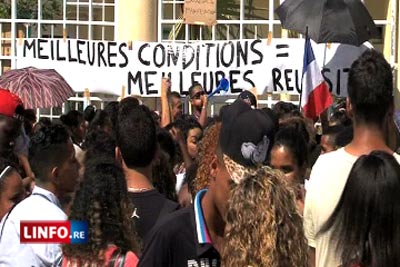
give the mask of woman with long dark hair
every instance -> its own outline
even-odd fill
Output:
[[[283,178],[285,179],[288,185],[292,188],[296,196],[297,207],[302,215],[303,211],[305,194],[305,178],[308,161],[308,148],[306,140],[303,136],[293,125],[281,127],[275,136],[274,143],[271,151],[270,166],[283,172],[284,174]]]
[[[129,267],[136,266],[138,262],[137,253],[139,251],[138,238],[134,230],[130,219],[133,209],[128,198],[126,182],[122,170],[114,164],[113,159],[95,159],[86,163],[84,177],[80,187],[77,191],[75,197],[68,220],[85,221],[88,223],[88,244],[68,244],[63,247],[63,267],[71,266],[75,267],[94,266],[115,266],[120,266]]]
[[[331,230],[332,234],[331,240],[336,246],[336,253],[341,260],[342,267],[396,267],[400,266],[400,171],[400,166],[392,155],[379,151],[374,151],[367,155],[363,155],[354,163],[340,200],[333,213],[321,229],[320,234]]]

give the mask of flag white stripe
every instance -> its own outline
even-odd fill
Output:
[[[325,81],[321,73],[321,71],[317,64],[316,60],[314,60],[307,66],[307,70],[304,74],[302,81],[302,89],[303,91],[301,95],[301,106],[304,107],[308,102],[309,95],[310,95],[312,91],[318,87],[321,83]]]

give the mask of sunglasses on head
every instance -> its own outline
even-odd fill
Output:
[[[0,174],[0,181],[2,179],[7,175],[8,171],[9,171],[13,168],[11,166],[7,166]]]
[[[201,92],[198,92],[191,97],[191,99],[199,99],[206,93],[203,91],[199,91]]]

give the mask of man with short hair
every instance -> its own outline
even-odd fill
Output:
[[[161,109],[162,107],[161,116],[161,127],[165,127],[177,119],[182,116],[183,106],[179,92],[173,91],[171,93],[171,84],[169,79],[163,77],[161,87]]]
[[[191,106],[192,111],[192,115],[199,123],[202,127],[205,127],[207,122],[208,97],[201,84],[197,82],[195,82],[190,86],[188,90]]]
[[[267,158],[272,144],[274,129],[274,123],[262,110],[254,110],[242,100],[237,100],[230,106],[225,107],[221,112],[222,125],[219,140],[219,146],[210,163],[210,176],[209,187],[197,193],[193,205],[166,216],[154,229],[149,238],[149,242],[145,247],[139,266],[146,267],[216,267],[220,266],[220,253],[224,245],[225,215],[228,207],[228,203],[231,187],[240,182],[247,173],[255,172],[259,166],[263,165]]]
[[[400,156],[394,153],[388,146],[386,142],[387,133],[385,131],[388,122],[393,119],[393,80],[391,68],[384,58],[382,54],[374,50],[367,50],[352,65],[349,73],[348,86],[347,111],[353,119],[354,136],[351,142],[345,147],[323,155],[319,157],[312,170],[305,201],[304,220],[304,227],[310,250],[310,266],[327,267],[336,267],[341,265],[340,258],[340,252],[336,253],[331,231],[324,233],[319,233],[322,226],[330,216],[337,205],[345,185],[352,166],[359,156],[367,154],[374,150],[381,150],[393,154],[399,162]]]
[[[28,220],[58,220],[62,221],[67,219],[67,215],[62,210],[60,203],[67,194],[73,192],[78,178],[78,174],[79,164],[75,157],[75,152],[71,138],[66,128],[60,125],[53,125],[48,127],[44,127],[39,130],[33,135],[29,152],[29,157],[31,166],[36,178],[36,184],[31,195],[27,198],[18,204],[5,216],[0,225],[0,266],[10,266],[15,267],[19,266],[36,267],[52,266],[58,260],[61,255],[61,248],[59,244],[20,244],[20,222]]]
[[[171,91],[168,97],[171,108],[171,115],[174,121],[181,117],[183,113],[183,106],[180,94],[178,92],[174,91],[172,93]]]
[[[127,98],[121,101],[119,111],[118,118],[117,141],[116,156],[121,165],[125,175],[128,189],[128,194],[134,206],[134,211],[131,217],[135,223],[136,229],[140,237],[145,241],[146,235],[156,223],[158,219],[175,210],[180,206],[176,203],[167,199],[154,188],[152,182],[152,163],[156,156],[157,149],[156,126],[149,109],[145,106],[134,102]]]

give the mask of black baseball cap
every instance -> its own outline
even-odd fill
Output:
[[[239,98],[243,100],[247,103],[254,108],[258,107],[257,106],[257,101],[255,95],[251,92],[247,90],[245,90],[241,92],[238,97]]]
[[[270,152],[275,133],[275,126],[273,121],[264,111],[253,109],[241,99],[237,99],[232,105],[226,106],[221,110],[220,114],[222,125],[219,139],[220,147],[224,155],[224,159],[225,163],[230,162],[226,164],[228,171],[235,182],[239,182],[243,177],[242,173],[237,173],[237,170],[245,168],[251,169],[255,169],[260,166],[265,164]],[[233,177],[233,173],[236,173],[236,177]]]

